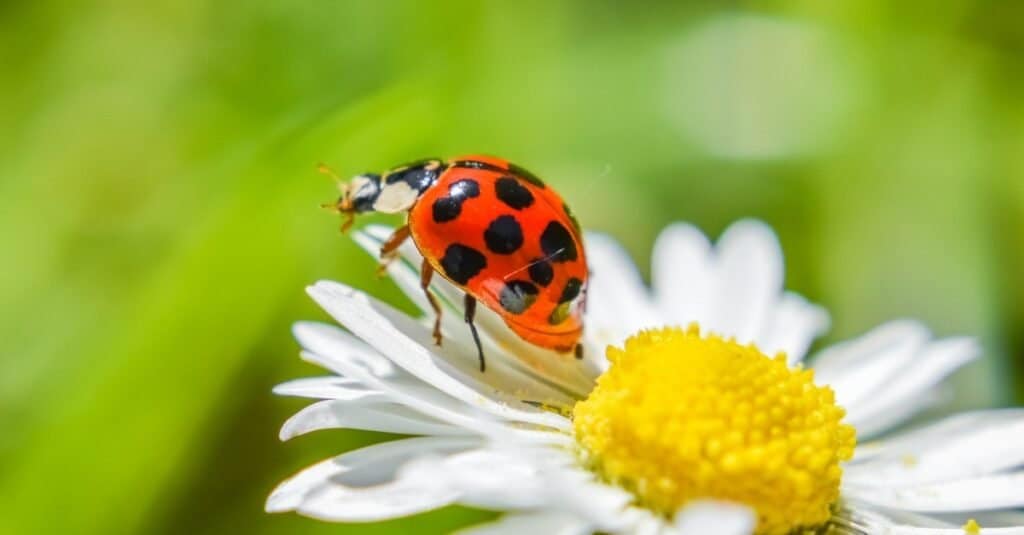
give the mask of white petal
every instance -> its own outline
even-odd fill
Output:
[[[494,432],[495,426],[500,425],[491,415],[452,397],[398,368],[383,376],[375,376],[357,360],[343,358],[339,355],[334,357],[322,357],[303,350],[302,355],[305,360],[316,362],[330,362],[333,370],[350,380],[357,381],[364,389],[377,393],[388,401],[401,404],[432,419],[461,427],[471,432],[481,433]],[[318,324],[300,323],[294,326],[294,334],[304,347],[319,347],[330,351],[337,348],[320,339],[325,336],[346,334],[337,327]],[[378,396],[369,401],[380,400]]]
[[[954,417],[909,434],[905,437],[896,436],[884,451],[871,460],[850,465],[844,477],[844,482],[862,486],[897,487],[966,479],[994,473],[1024,464],[1024,408],[1013,410],[991,411]]]
[[[358,365],[379,378],[401,372],[384,356],[351,334],[333,325],[317,322],[298,322],[293,325],[293,334],[302,346],[308,350],[308,354],[319,359],[312,362],[336,373],[340,373],[339,363]]]
[[[769,317],[755,343],[765,354],[772,355],[782,352],[786,354],[789,365],[794,365],[803,359],[814,339],[826,332],[830,324],[830,318],[825,309],[810,302],[798,294],[785,292],[776,304],[773,314]]]
[[[910,418],[916,411],[915,402],[926,398],[927,392],[950,374],[980,355],[980,346],[971,338],[950,338],[932,342],[917,352],[914,358],[902,372],[889,379],[888,383],[878,388],[872,396],[848,408],[847,421],[856,427],[862,436],[868,436],[884,431]],[[901,410],[911,406],[911,410]]]
[[[929,484],[898,488],[864,487],[844,484],[844,495],[850,498],[888,508],[922,512],[931,512],[980,511],[1024,507],[1024,472],[1016,472],[945,483]]]
[[[884,532],[879,531],[885,535],[964,535],[967,533],[963,527],[947,528],[932,528],[897,525],[887,525]],[[988,528],[984,527],[978,532],[983,535],[1024,535],[1024,527],[1016,527]]]
[[[949,374],[979,354],[978,345],[970,338],[931,339],[931,333],[919,322],[899,319],[880,326],[856,339],[838,344],[823,351],[813,364],[818,384],[830,385],[835,391],[837,402],[847,410],[847,421],[854,425],[862,438],[874,435],[906,420],[934,399],[932,388]]]
[[[450,455],[441,460],[425,459],[405,466],[403,473],[421,472],[421,477],[431,477],[443,479],[447,488],[456,491],[460,497],[458,503],[475,507],[496,510],[536,510],[557,511],[585,521],[596,530],[618,532],[630,523],[622,513],[633,497],[620,489],[596,482],[593,473],[579,468],[571,451],[561,447],[538,446],[508,442],[492,442],[486,446]]]
[[[388,372],[380,376],[373,374],[370,367],[364,366],[362,360],[350,358],[350,345],[341,342],[349,342],[353,336],[335,326],[302,322],[295,325],[292,332],[303,347],[317,347],[324,351],[334,351],[331,356],[321,356],[304,350],[301,356],[308,361],[325,364],[350,381],[357,381],[364,389],[382,394],[389,401],[399,403],[433,418],[477,432],[494,431],[495,418],[474,406],[453,398],[441,390],[420,380],[405,371],[390,364]]]
[[[277,395],[302,397],[320,399],[356,400],[367,398],[381,397],[381,392],[370,390],[357,381],[337,376],[313,377],[293,380],[274,386],[273,391]]]
[[[783,257],[778,241],[770,227],[758,221],[743,220],[731,225],[723,234],[716,246],[716,265],[719,287],[715,300],[714,312],[706,328],[721,335],[734,337],[743,342],[754,340],[759,334],[782,291],[783,273]]]
[[[687,505],[681,512],[677,513],[675,520],[675,530],[680,535],[704,535],[713,533],[717,535],[748,535],[752,533],[756,524],[756,515],[749,508],[731,503],[712,501],[698,501]]]
[[[536,409],[507,396],[500,402],[493,399],[502,395],[487,387],[443,360],[435,357],[423,344],[413,340],[406,333],[416,332],[417,324],[402,314],[346,286],[334,282],[322,281],[308,289],[309,294],[330,314],[343,325],[411,374],[441,391],[465,403],[498,417],[552,427],[558,429],[568,429],[570,422],[563,417]],[[430,344],[428,332],[424,342]]]
[[[655,245],[652,267],[653,284],[658,305],[667,323],[684,326],[696,321],[704,330],[736,339],[744,343],[752,342],[769,355],[785,351],[792,364],[802,359],[812,340],[828,329],[829,319],[825,310],[796,294],[783,292],[783,258],[778,242],[770,228],[758,221],[745,220],[734,224],[725,232],[714,250],[701,231],[688,224],[674,224],[661,233]]]
[[[943,521],[931,516],[925,516],[903,511],[886,510],[884,514],[870,509],[865,504],[848,504],[832,522],[840,529],[851,528],[850,532],[889,535],[965,535],[966,532],[962,526],[972,517],[976,518],[982,527],[980,533],[987,535],[1024,535],[1024,526],[1008,527],[993,527],[988,521],[991,513],[983,513],[958,514],[956,519]],[[998,526],[1009,526],[1005,522],[999,522]],[[941,515],[948,517],[955,515]]]
[[[436,428],[437,434],[472,434],[483,435],[498,439],[516,438],[528,442],[567,444],[573,439],[564,433],[524,428],[503,421],[473,406],[451,397],[430,385],[424,384],[416,378],[398,379],[393,377],[381,378],[374,377],[356,365],[342,371],[347,375],[386,395],[389,402],[400,407],[403,419],[422,420],[431,424],[438,422],[455,429]],[[340,402],[342,408],[358,402]],[[431,431],[426,429],[420,431],[409,431],[415,433]],[[410,422],[402,423],[408,426],[415,425]],[[287,432],[283,428],[282,435]]]
[[[585,240],[591,274],[587,293],[586,324],[587,335],[598,341],[597,345],[619,345],[630,335],[643,328],[660,326],[663,322],[655,310],[649,294],[633,262],[625,251],[611,238],[602,234],[588,233]]]
[[[402,482],[398,484],[385,486],[352,492],[342,488],[330,487],[312,496],[296,510],[299,514],[325,521],[348,522],[374,522],[417,514],[453,504],[458,496],[455,492],[443,489],[437,489],[424,480],[413,483]]]
[[[586,397],[599,370],[589,359],[582,362],[577,361],[569,355],[559,354],[527,343],[509,329],[498,315],[486,307],[478,307],[475,321],[488,362],[489,374],[482,379],[501,389],[522,391],[532,399],[565,405],[571,404],[572,399]],[[468,327],[463,320],[463,292],[439,274],[432,278],[431,287],[443,310],[441,318],[447,356],[462,368],[471,371],[478,367],[478,356]],[[388,264],[388,272],[392,279],[424,313],[427,322],[433,322],[434,315],[420,287],[420,268],[423,258],[410,240],[398,249],[402,258]],[[389,228],[378,225],[371,225],[356,233],[356,239],[365,250],[376,257],[380,246],[392,232]]]
[[[520,535],[524,534],[543,535],[581,535],[590,533],[590,528],[587,522],[566,513],[545,511],[524,513],[506,514],[497,521],[468,528],[457,532],[458,535]]]
[[[830,380],[828,371],[839,368],[826,369],[823,377],[818,374],[818,380],[835,388],[838,403],[847,409],[847,421],[857,428],[857,432],[862,438],[876,435],[908,419],[936,399],[934,387],[948,375],[979,356],[981,352],[975,339],[962,337],[929,341],[929,332],[919,325],[908,323],[893,330],[880,328],[892,335],[903,331],[902,336],[889,338],[887,343],[880,343],[873,352],[864,354],[864,362],[847,366],[841,377]],[[885,342],[887,335],[876,337],[871,332],[864,336]]]
[[[857,403],[867,398],[882,385],[886,384],[913,359],[916,353],[927,341],[930,336],[928,329],[919,322],[907,320],[897,320],[882,325],[855,339],[837,344],[822,351],[813,362],[817,383],[830,385],[836,392],[837,402],[848,410],[853,409]]]
[[[480,440],[472,437],[418,437],[377,444],[356,450],[322,462],[304,470],[279,485],[271,494],[266,503],[267,512],[281,512],[293,510],[321,519],[351,521],[367,521],[400,516],[445,505],[454,500],[455,496],[445,492],[436,492],[437,485],[422,481],[402,481],[397,470],[408,461],[417,457],[457,452],[480,444]]]
[[[310,362],[329,363],[331,369],[347,378],[343,380],[358,382],[366,390],[381,393],[389,401],[398,402],[418,411],[430,414],[441,420],[460,425],[473,425],[476,420],[492,420],[490,416],[472,406],[461,402],[388,362],[389,370],[381,376],[373,374],[370,367],[363,366],[361,360],[349,358],[345,344],[335,342],[348,342],[352,335],[332,325],[301,322],[295,325],[292,332],[303,347],[314,347],[324,351],[334,351],[332,355],[324,357],[307,350],[302,352],[302,357]]]
[[[652,284],[658,305],[667,322],[685,327],[694,322],[706,324],[714,311],[717,283],[710,243],[704,234],[692,225],[678,223],[669,226],[662,231],[655,242],[652,260]]]
[[[854,457],[850,463],[854,464],[873,461],[877,459],[902,459],[908,455],[913,455],[948,436],[953,436],[976,429],[985,428],[1014,420],[1018,413],[1013,409],[1002,409],[959,413],[936,422],[880,440],[858,443]]]
[[[918,519],[923,518],[936,519],[944,524],[934,526],[939,527],[962,526],[968,518],[974,518],[978,524],[986,528],[1009,527],[1019,527],[1024,528],[1024,512],[1002,510],[1004,511],[978,511],[951,513],[930,513],[926,515],[917,513],[903,513],[917,515]],[[910,525],[922,525],[927,528],[932,525],[922,524],[919,520],[915,519],[904,523]]]
[[[594,480],[594,474],[572,465],[559,470],[552,468],[546,471],[545,480],[548,490],[547,499],[550,507],[571,512],[576,515],[588,519],[599,531],[618,532],[631,523],[623,514],[627,506],[633,499],[632,495],[618,488],[603,484]]]
[[[630,513],[637,512],[641,513],[639,517],[635,522],[632,528],[632,535],[679,535],[673,526],[667,525],[665,520],[660,517],[639,508],[634,508],[628,511]]]
[[[548,490],[544,484],[545,475],[539,468],[538,464],[519,452],[499,447],[489,447],[472,450],[451,456],[444,460],[444,473],[451,486],[459,490],[464,498],[461,503],[479,508],[497,510],[511,510],[536,508],[548,505],[545,499]],[[549,455],[558,455],[558,451],[546,450]]]
[[[597,482],[593,473],[579,468],[573,455],[565,448],[508,444],[493,444],[488,447],[453,455],[444,461],[444,474],[452,487],[458,489],[463,497],[460,503],[476,507],[500,510],[529,509],[542,509],[565,512],[577,518],[586,519],[589,524],[602,531],[619,531],[626,521],[621,513],[633,497],[620,489]]]
[[[355,429],[413,435],[468,435],[470,431],[436,420],[402,405],[391,403],[363,403],[368,400],[352,401],[325,400],[310,405],[300,411],[286,421],[280,432],[280,440],[288,440],[296,436],[323,429]]]

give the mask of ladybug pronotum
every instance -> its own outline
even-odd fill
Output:
[[[588,272],[579,225],[562,198],[532,173],[498,157],[471,155],[448,160],[426,159],[400,166],[381,174],[364,173],[339,186],[342,194],[331,207],[346,216],[341,229],[346,232],[358,212],[407,213],[407,223],[396,230],[379,251],[385,264],[396,256],[398,247],[410,236],[423,257],[420,283],[435,314],[433,334],[436,344],[441,345],[440,319],[441,309],[428,284],[436,272],[465,292],[465,318],[477,347],[481,372],[486,368],[479,336],[473,321],[478,301],[496,312],[517,335],[531,344],[564,353],[573,352],[581,358],[582,315]]]

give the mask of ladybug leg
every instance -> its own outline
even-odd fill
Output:
[[[581,360],[583,359],[584,355],[583,346],[581,343],[577,343],[575,347],[574,348],[574,355],[576,359]]]
[[[405,225],[395,230],[391,236],[385,241],[380,250],[380,265],[378,266],[377,273],[378,276],[383,276],[387,267],[394,259],[397,255],[397,249],[410,235],[409,225]]]
[[[442,310],[435,296],[429,289],[429,285],[434,272],[433,266],[424,258],[421,268],[421,286],[427,298],[429,303],[435,314],[435,319],[433,329],[433,337],[437,346],[441,346],[442,342],[441,327],[441,320]]]
[[[477,301],[474,297],[467,293],[465,296],[465,322],[469,325],[478,353],[480,365],[480,371],[485,372],[485,361],[482,347],[477,330],[473,322],[475,314]]]

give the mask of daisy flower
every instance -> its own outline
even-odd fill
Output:
[[[746,534],[822,533],[899,534],[1024,534],[1024,482],[1024,409],[962,413],[907,431],[891,432],[937,399],[936,388],[945,377],[980,354],[972,338],[936,338],[917,321],[894,321],[820,352],[808,367],[803,363],[811,341],[826,329],[830,319],[822,308],[783,288],[783,258],[774,233],[760,222],[742,221],[731,226],[714,245],[696,228],[678,223],[663,231],[654,248],[652,289],[645,286],[628,256],[608,237],[591,233],[586,239],[591,270],[583,361],[541,350],[520,340],[491,311],[479,309],[477,320],[489,367],[481,374],[472,340],[461,315],[459,290],[437,277],[432,289],[444,305],[442,348],[432,344],[430,306],[419,289],[419,254],[410,243],[387,271],[425,315],[416,319],[343,284],[323,281],[308,288],[309,295],[345,328],[303,321],[293,328],[304,358],[334,373],[280,384],[276,393],[317,399],[283,424],[282,440],[328,427],[413,435],[345,453],[303,470],[273,491],[265,507],[272,512],[292,511],[328,521],[369,522],[409,515],[454,504],[506,512],[498,521],[468,528],[467,534],[543,533]],[[373,226],[355,234],[357,242],[374,256],[391,229]]]

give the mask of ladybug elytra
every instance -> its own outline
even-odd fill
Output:
[[[400,166],[381,174],[364,173],[339,186],[342,194],[331,207],[345,216],[342,231],[349,229],[356,214],[368,212],[407,213],[407,223],[396,230],[380,249],[384,265],[396,256],[398,247],[410,236],[423,258],[420,283],[435,313],[433,335],[437,344],[441,344],[440,322],[441,308],[428,288],[432,277],[436,272],[465,292],[465,317],[478,351],[481,372],[486,368],[479,336],[473,321],[478,300],[497,313],[518,336],[533,345],[581,357],[582,312],[588,274],[580,227],[562,198],[535,175],[516,165],[496,157],[473,155],[446,160],[426,159]]]

